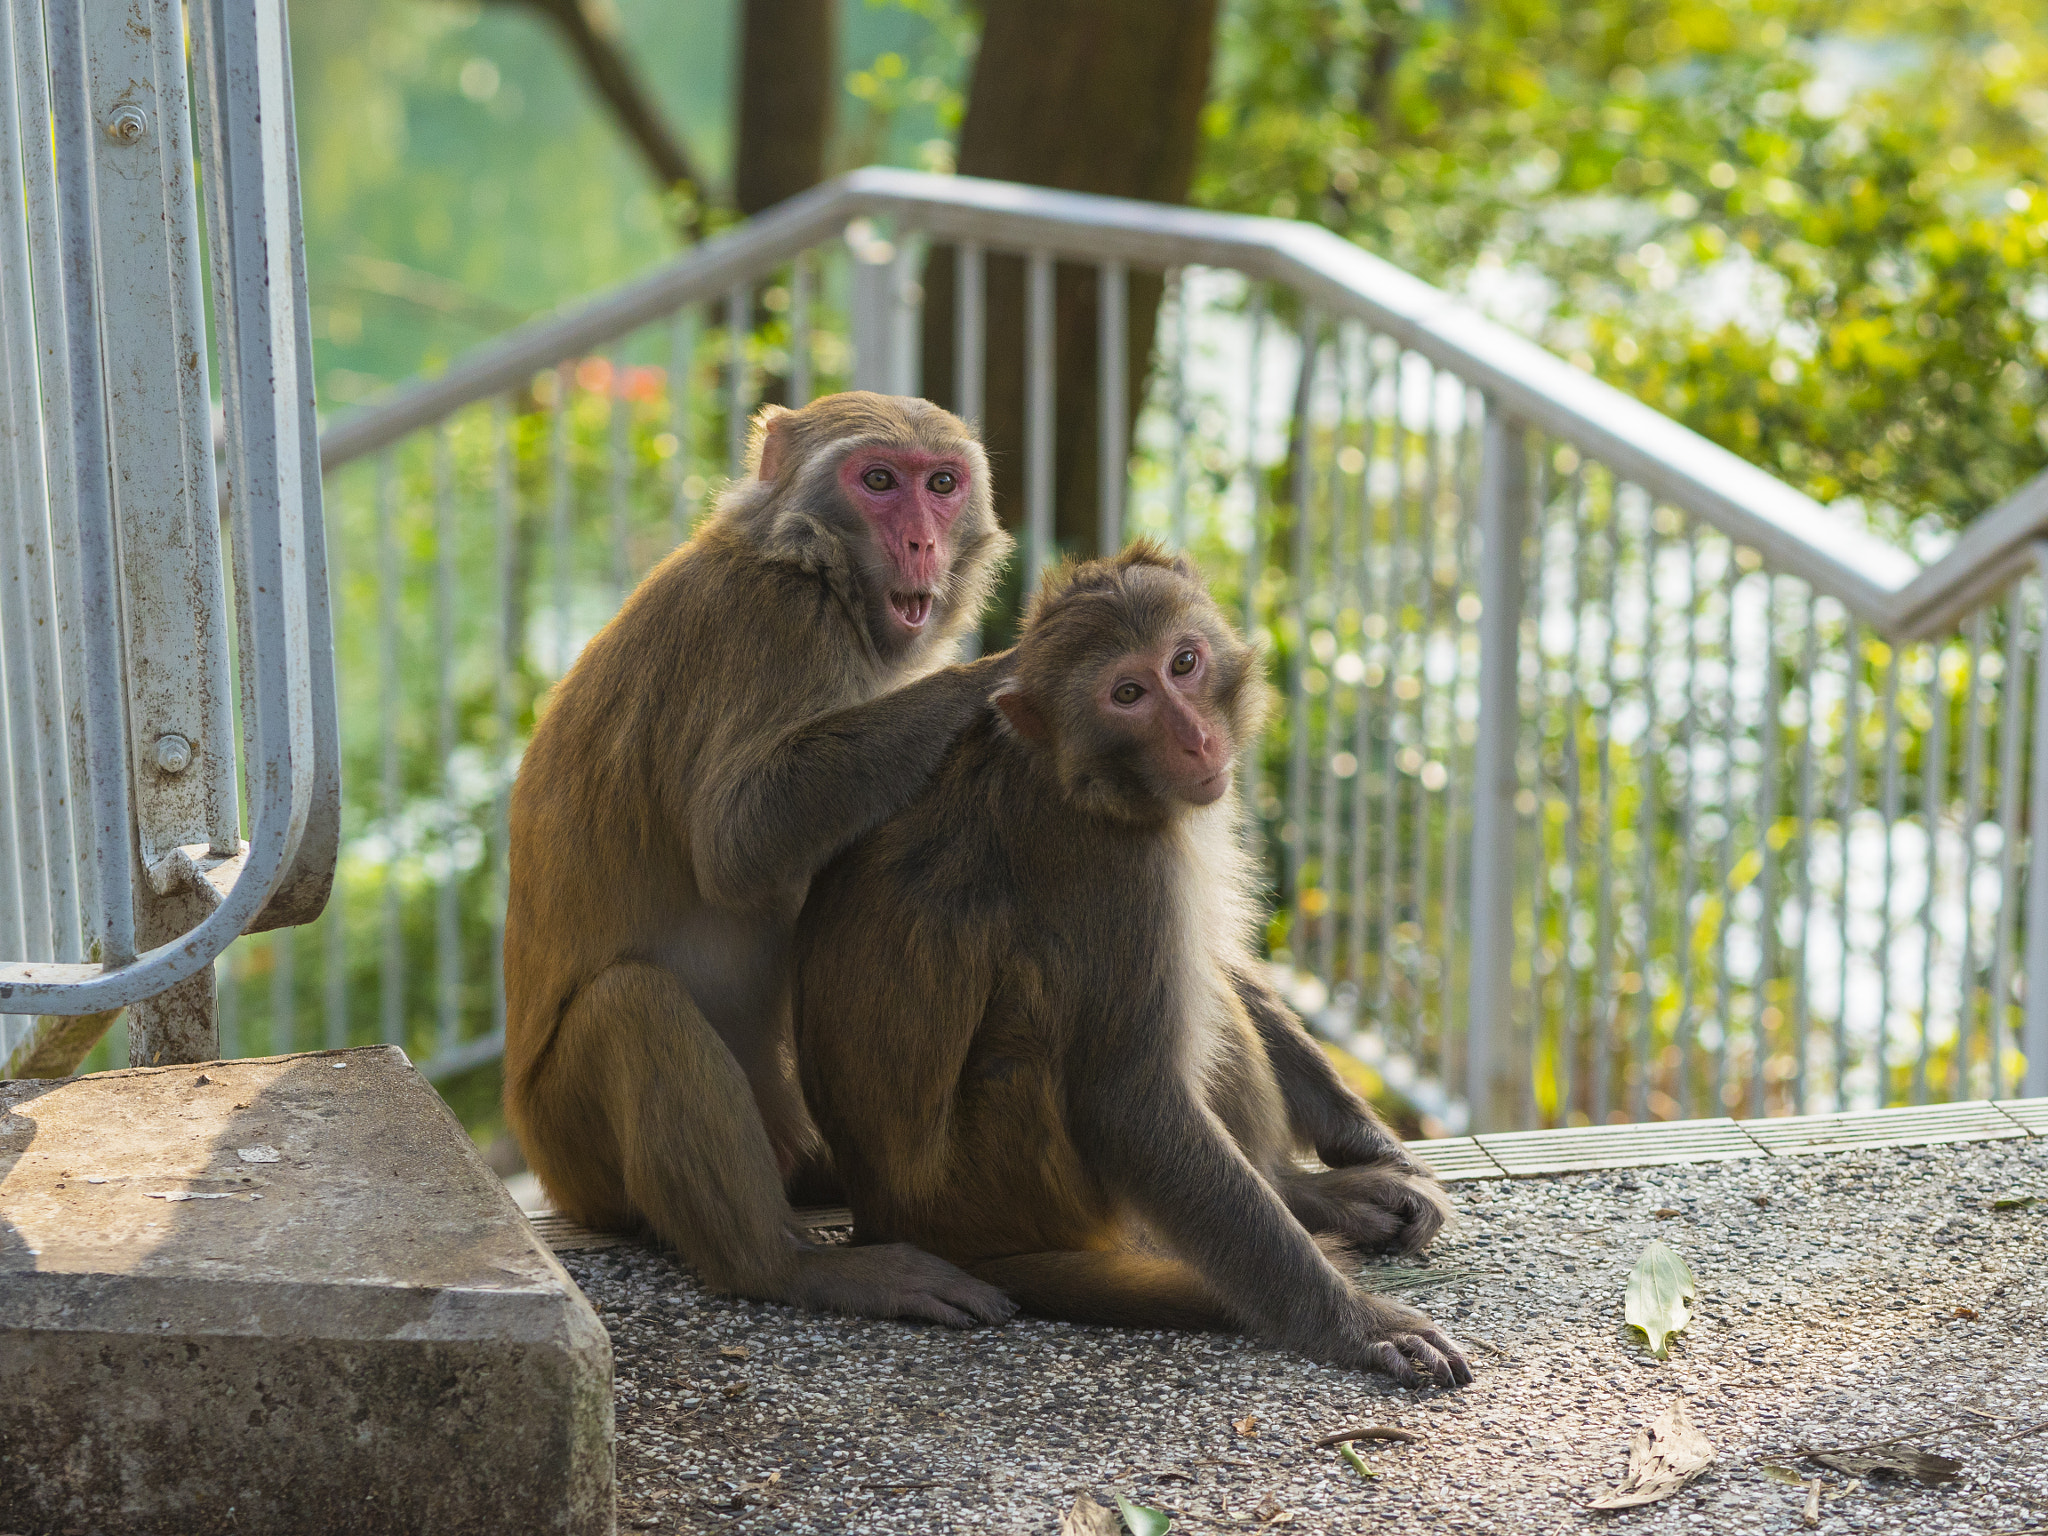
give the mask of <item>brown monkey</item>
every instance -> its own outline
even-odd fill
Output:
[[[1240,1328],[1327,1361],[1381,1370],[1410,1385],[1471,1379],[1460,1351],[1418,1311],[1357,1290],[1310,1234],[1412,1250],[1429,1241],[1447,1211],[1441,1195],[1257,975],[1249,940],[1256,914],[1233,780],[1233,757],[1253,742],[1266,699],[1251,650],[1235,636],[1187,563],[1140,542],[1119,558],[1056,571],[1034,602],[1016,652],[1016,673],[963,735],[922,794],[816,877],[797,929],[796,1021],[803,1090],[849,1189],[860,1241],[912,1241],[956,1261],[1041,1315],[1117,1325]],[[1331,1167],[1305,1172],[1293,1158],[1307,1146]]]
[[[747,475],[726,492],[705,528],[648,576],[559,684],[526,753],[512,794],[510,895],[506,926],[506,1110],[531,1165],[562,1210],[594,1227],[642,1226],[678,1250],[713,1287],[748,1296],[875,1315],[909,1315],[964,1326],[1015,1311],[998,1290],[910,1247],[852,1249],[809,1243],[793,1227],[784,1181],[819,1145],[794,1082],[788,1017],[789,936],[812,872],[853,838],[908,802],[1008,668],[1005,657],[933,670],[978,613],[1011,542],[994,519],[986,455],[962,421],[923,401],[852,392],[756,417]]]

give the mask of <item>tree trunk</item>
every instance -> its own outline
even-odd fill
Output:
[[[1194,168],[1212,55],[1217,0],[985,0],[982,37],[960,140],[958,170],[963,174],[1171,203],[1185,200]],[[1094,552],[1098,500],[1097,281],[1093,267],[1061,266],[1056,281],[1055,534],[1063,550]],[[1020,258],[990,256],[986,268],[986,373],[982,429],[995,465],[998,509],[1013,527],[1023,511],[1024,265]],[[954,400],[954,263],[951,249],[935,249],[927,265],[923,373],[927,393],[947,404]],[[1163,275],[1133,271],[1129,291],[1129,413],[1133,419],[1143,397]]]
[[[735,202],[742,213],[751,216],[823,180],[836,94],[837,0],[746,0],[743,15],[737,144],[734,180]]]

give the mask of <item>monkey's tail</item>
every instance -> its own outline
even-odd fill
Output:
[[[1049,1251],[981,1261],[967,1266],[972,1274],[1002,1289],[1027,1312],[1064,1321],[1136,1328],[1238,1331],[1241,1325],[1223,1307],[1192,1267],[1170,1257],[1125,1251]]]

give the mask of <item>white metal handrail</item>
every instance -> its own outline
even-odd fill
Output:
[[[75,936],[54,955],[0,963],[0,1004],[10,1015],[99,1015],[204,979],[196,1030],[152,1041],[149,1027],[130,1029],[137,1060],[183,1059],[211,1042],[211,962],[240,933],[316,917],[331,879],[338,830],[339,768],[287,42],[278,0],[148,0],[10,0],[0,26],[6,92],[0,174],[27,197],[5,207],[8,411],[17,493],[7,557],[11,604],[54,584],[61,601],[59,653],[27,689],[9,682],[9,714],[36,732],[16,737],[12,793],[36,790],[23,750],[44,768],[43,806],[72,805],[82,892],[62,887],[54,838],[5,873],[9,910],[59,914]],[[188,105],[196,108],[220,346],[235,606],[229,608],[219,547]],[[230,613],[238,626],[248,840],[241,838],[228,638]],[[188,99],[184,34],[189,19],[195,90]]]
[[[600,346],[687,304],[722,298],[736,285],[836,235],[854,218],[890,217],[935,239],[1083,261],[1115,261],[1155,267],[1223,266],[1292,286],[1329,318],[1355,317],[1481,388],[1512,416],[1571,444],[1664,499],[1761,552],[1770,564],[1845,602],[1860,621],[1885,634],[1910,638],[1933,632],[1977,599],[2033,568],[2029,544],[2048,530],[2048,474],[2038,477],[1978,520],[1947,555],[1924,568],[1908,554],[1739,457],[1421,280],[1319,227],[1278,219],[1217,213],[969,178],[867,167],[800,195],[609,294],[520,327],[433,379],[413,383],[338,419],[321,436],[322,467],[330,472],[460,408],[521,386],[536,372]]]

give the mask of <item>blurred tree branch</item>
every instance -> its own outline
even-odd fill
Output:
[[[586,78],[663,187],[682,196],[677,226],[686,241],[695,242],[701,235],[707,183],[621,45],[614,14],[585,0],[488,0],[493,4],[535,12],[553,25],[579,61]]]

